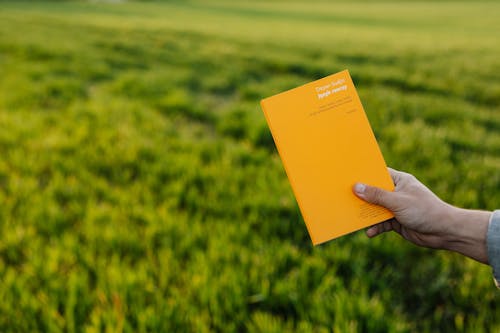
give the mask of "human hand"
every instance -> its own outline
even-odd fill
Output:
[[[453,206],[443,201],[411,174],[388,168],[396,188],[391,192],[375,187],[359,183],[355,184],[353,188],[355,194],[365,201],[385,207],[394,213],[395,218],[372,226],[366,232],[369,237],[374,237],[384,232],[395,231],[407,240],[417,245],[426,247],[453,250],[459,252],[483,263],[487,263],[486,236],[489,220],[490,212],[461,209]]]

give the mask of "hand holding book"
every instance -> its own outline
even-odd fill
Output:
[[[394,213],[395,218],[372,226],[367,231],[368,237],[374,237],[384,232],[395,231],[407,240],[417,245],[426,247],[451,250],[461,253],[483,263],[488,263],[486,240],[489,220],[492,212],[473,210],[468,210],[455,207],[443,201],[412,175],[399,171],[389,169],[395,185],[394,193],[379,188],[359,183],[353,187],[354,193],[362,199],[374,204],[384,206]]]

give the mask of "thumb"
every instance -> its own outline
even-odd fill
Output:
[[[354,193],[360,198],[368,202],[388,208],[390,210],[394,203],[394,193],[380,188],[368,185],[361,183],[356,183],[353,188]]]

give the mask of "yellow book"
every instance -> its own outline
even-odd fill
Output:
[[[393,191],[394,186],[379,147],[348,71],[343,71],[261,100],[262,108],[312,241],[316,245],[357,230],[393,218],[392,213],[381,207],[366,203],[355,196],[352,191],[352,186],[358,181]]]

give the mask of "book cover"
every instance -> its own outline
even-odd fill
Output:
[[[382,207],[367,203],[353,195],[352,186],[358,181],[393,191],[394,186],[383,157],[348,70],[338,73],[261,100],[262,108],[312,241],[316,245],[377,223],[384,221],[393,217],[392,213]]]

